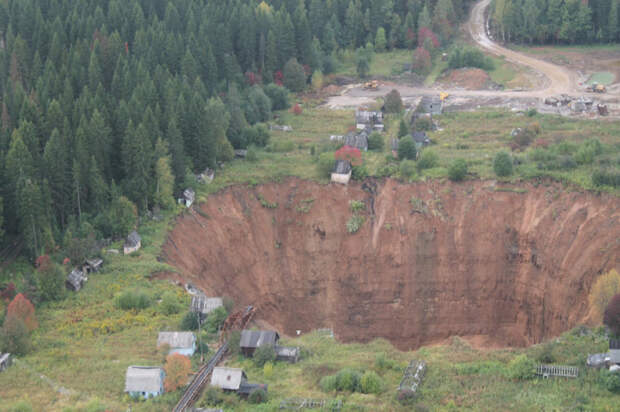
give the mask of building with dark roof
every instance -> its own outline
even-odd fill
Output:
[[[241,334],[240,343],[240,347],[242,352],[245,356],[252,357],[256,349],[261,346],[271,346],[275,347],[279,339],[279,334],[274,331],[261,331],[243,330]]]
[[[411,136],[418,149],[421,147],[429,145],[431,142],[426,132],[422,131],[415,131],[411,133]]]
[[[443,110],[443,103],[439,96],[423,96],[418,106],[417,111],[421,113],[427,113],[433,115],[437,115],[442,114]]]
[[[141,238],[139,234],[135,231],[132,231],[128,236],[124,244],[124,254],[126,255],[134,252],[140,249],[141,247]]]

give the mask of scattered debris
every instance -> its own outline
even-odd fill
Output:
[[[219,297],[208,297],[200,292],[192,296],[190,307],[190,311],[199,314],[201,322],[202,322],[206,319],[207,315],[216,309],[223,306],[223,299]]]
[[[110,254],[116,254],[116,255],[120,254],[120,251],[116,249],[109,249],[105,251],[107,252],[105,253]]]
[[[248,151],[244,149],[234,150],[235,157],[244,159],[245,157],[246,159],[247,153]]]
[[[183,191],[182,195],[178,199],[178,203],[181,204],[185,205],[187,208],[191,207],[194,202],[195,198],[195,192],[192,188],[188,188]]]
[[[289,125],[270,125],[270,130],[280,131],[287,132],[292,132],[293,130],[293,128]]]
[[[207,168],[202,172],[202,173],[196,176],[197,181],[200,183],[207,184],[211,183],[214,179],[215,175],[215,171],[213,169]]]
[[[95,258],[91,259],[86,259],[85,263],[83,264],[82,269],[83,273],[88,274],[95,272],[98,272],[103,266],[103,259],[99,258]]]
[[[601,353],[597,354],[592,354],[587,357],[586,366],[599,369],[608,366],[610,362],[610,357],[609,353]]]
[[[410,397],[415,396],[416,393],[424,378],[426,371],[426,363],[423,361],[412,360],[405,370],[401,381],[398,388],[399,396]]]
[[[1,353],[0,351],[0,372],[1,372],[8,368],[12,363],[12,358],[10,353]]]
[[[422,97],[417,110],[420,113],[424,113],[433,115],[437,115],[442,114],[443,110],[443,100],[438,96],[430,96],[426,95]]]
[[[370,111],[362,109],[357,109],[355,113],[356,128],[359,130],[363,130],[367,128],[379,130],[384,130],[383,117],[383,113],[379,111]]]
[[[77,292],[82,288],[84,284],[88,279],[85,275],[83,271],[77,268],[74,268],[67,277],[65,284],[67,289]]]
[[[327,410],[334,411],[340,411],[343,405],[342,400],[332,400],[332,401],[320,399],[289,398],[281,401],[279,409],[290,410],[317,409]]]
[[[597,108],[599,115],[603,116],[607,116],[609,115],[608,106],[605,104],[597,104]]]

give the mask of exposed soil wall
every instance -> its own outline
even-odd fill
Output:
[[[497,191],[494,182],[403,184],[390,180],[348,185],[324,185],[295,179],[256,187],[234,186],[210,197],[199,212],[182,216],[163,247],[163,259],[178,268],[184,278],[213,295],[230,295],[238,305],[252,304],[258,308],[257,316],[287,334],[331,327],[342,341],[366,341],[383,336],[402,349],[414,348],[456,335],[471,338],[484,345],[525,346],[562,332],[582,321],[588,312],[587,293],[597,275],[619,265],[620,247],[620,201],[617,197],[581,192],[567,192],[559,184],[519,185],[517,191]],[[348,234],[345,224],[351,215],[349,200],[364,200],[366,222],[357,234]]]

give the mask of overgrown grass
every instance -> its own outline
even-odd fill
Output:
[[[392,76],[404,73],[404,65],[412,63],[412,52],[408,50],[393,50],[382,53],[375,53],[370,66],[369,77],[382,77],[386,78]],[[344,51],[339,54],[339,63],[335,74],[354,77],[357,77],[356,68],[356,60],[355,53],[348,51]]]

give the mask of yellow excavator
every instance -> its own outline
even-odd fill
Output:
[[[586,90],[589,92],[600,93],[606,93],[607,91],[605,85],[597,83],[596,84],[595,82],[588,86]]]
[[[445,92],[440,92],[440,99],[443,103],[449,96],[449,94]]]
[[[369,90],[377,90],[379,86],[379,84],[377,80],[374,80],[364,83],[364,89]]]

